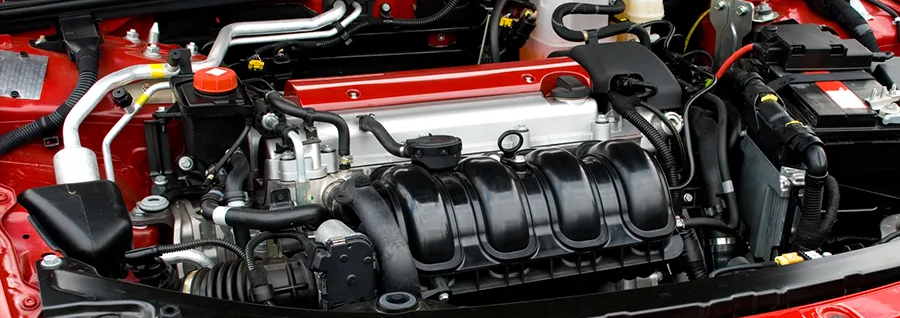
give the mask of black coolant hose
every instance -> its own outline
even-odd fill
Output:
[[[76,56],[76,64],[79,72],[79,76],[74,89],[66,100],[53,112],[43,116],[36,120],[0,136],[0,159],[9,152],[22,145],[33,140],[55,133],[63,124],[66,117],[73,107],[97,80],[98,60],[99,52],[85,49],[79,52]]]
[[[218,202],[222,199],[222,194],[214,189],[201,199],[201,215],[206,219],[220,225],[267,231],[275,231],[304,226],[315,228],[330,217],[331,213],[328,209],[319,204],[310,203],[293,207],[270,210],[261,210],[249,208],[220,206]]]
[[[569,15],[576,14],[613,15],[623,13],[626,8],[624,1],[620,0],[615,0],[608,5],[603,5],[573,2],[560,5],[553,11],[551,19],[552,27],[555,33],[565,40],[575,42],[586,42],[591,38],[588,33],[592,31],[595,32],[598,30],[572,30],[565,26],[562,19]]]
[[[491,62],[495,63],[500,62],[500,52],[501,50],[500,45],[499,24],[505,8],[507,0],[496,0],[495,4],[492,10],[488,27],[489,29],[489,33],[491,58]]]
[[[777,263],[773,262],[763,262],[759,263],[753,263],[736,265],[728,267],[719,268],[709,273],[709,278],[717,277],[723,274],[746,270],[758,269],[777,266]]]
[[[845,0],[805,0],[806,4],[817,13],[835,22],[847,31],[851,36],[862,44],[872,52],[880,52],[874,33],[864,18]]]
[[[351,182],[345,182],[341,191],[353,193],[347,196],[352,198],[351,206],[358,216],[361,223],[361,227],[371,240],[378,254],[378,260],[381,277],[381,285],[379,290],[383,293],[396,292],[408,292],[420,298],[419,276],[408,244],[390,208],[383,198],[371,184],[368,176],[362,175],[357,177]]]
[[[375,119],[372,115],[359,116],[358,122],[359,128],[362,131],[367,131],[372,133],[383,147],[387,151],[391,154],[398,157],[409,158],[409,154],[405,150],[403,145],[395,140],[379,121]]]
[[[304,108],[293,102],[285,98],[275,91],[270,91],[265,95],[268,102],[276,109],[286,114],[308,121],[314,121],[327,123],[336,127],[338,134],[338,147],[337,151],[341,159],[340,169],[345,170],[350,168],[349,162],[350,156],[350,137],[349,128],[345,120],[339,115],[335,113],[326,111],[319,111],[309,108]]]
[[[229,205],[236,202],[243,206],[245,198],[243,188],[244,182],[250,173],[250,167],[249,162],[246,157],[242,152],[238,151],[233,154],[231,159],[232,169],[228,173],[225,184],[224,200]],[[232,229],[235,243],[239,246],[246,246],[250,239],[250,232],[248,228],[234,226]]]
[[[705,115],[703,110],[695,107],[689,113],[689,118],[691,130],[690,132],[695,142],[695,146],[697,151],[696,164],[704,185],[705,195],[699,199],[703,206],[710,207],[717,207],[721,202],[719,195],[721,192],[721,176],[717,157],[717,124],[715,120]]]
[[[728,227],[734,231],[738,229],[740,221],[739,218],[738,203],[734,189],[729,163],[728,154],[728,111],[724,102],[718,97],[708,92],[700,98],[707,102],[705,105],[712,105],[717,115],[717,150],[718,168],[721,178],[722,190],[725,196],[725,200],[728,211]]]

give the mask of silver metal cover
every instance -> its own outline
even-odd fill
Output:
[[[13,91],[18,92],[16,98],[33,100],[40,99],[48,62],[48,56],[30,54],[22,57],[18,52],[4,51],[0,50],[0,96],[11,97]]]

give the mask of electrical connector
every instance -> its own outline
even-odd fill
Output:
[[[253,59],[249,61],[248,62],[248,70],[253,71],[260,71],[264,69],[265,63],[264,61],[257,59]]]
[[[775,261],[779,266],[783,266],[803,262],[805,259],[796,252],[786,253],[776,257]]]

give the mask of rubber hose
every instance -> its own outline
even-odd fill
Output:
[[[250,173],[250,166],[247,157],[242,152],[238,151],[233,154],[231,160],[232,168],[226,177],[224,198],[227,204],[233,201],[244,201],[244,196],[243,185]]]
[[[717,126],[714,120],[704,115],[702,109],[694,108],[689,112],[690,118],[691,134],[695,140],[697,152],[697,166],[706,187],[703,189],[705,194],[701,202],[708,207],[715,207],[720,203],[719,194],[721,191],[721,176],[716,154]]]
[[[83,63],[88,65],[83,66],[79,62],[79,76],[75,87],[66,100],[53,112],[43,116],[38,119],[27,124],[19,127],[3,135],[0,139],[0,159],[6,154],[24,144],[36,139],[55,133],[62,125],[65,118],[74,106],[97,80],[97,60],[93,58],[93,66],[88,63]]]
[[[681,234],[684,244],[683,256],[685,260],[685,265],[688,277],[693,280],[702,279],[707,278],[708,275],[700,244],[694,229],[686,229],[681,232]]]
[[[862,44],[872,52],[880,52],[874,33],[864,18],[845,0],[805,0],[808,6],[821,15],[835,22],[847,31],[851,36]]]
[[[815,144],[808,147],[805,152],[804,161],[807,167],[801,211],[801,218],[796,228],[794,243],[802,249],[809,250],[813,250],[818,249],[827,237],[828,233],[824,232],[822,227],[823,220],[821,215],[822,205],[824,200],[825,186],[828,180],[827,163],[824,150],[820,145]],[[827,230],[830,231],[830,224]],[[838,207],[831,207],[835,209]]]
[[[723,184],[722,188],[724,193],[728,211],[728,227],[734,230],[738,229],[740,223],[737,198],[733,188],[732,178],[729,165],[727,140],[728,136],[728,112],[725,103],[719,98],[711,93],[707,93],[701,97],[710,104],[715,106],[715,111],[717,115],[717,123],[718,127],[717,136],[717,155],[720,175]],[[730,185],[730,188],[726,188],[726,185]]]
[[[365,185],[368,181],[368,176],[360,176],[355,180],[361,182],[346,183],[345,189],[353,187],[351,191],[356,191],[353,196],[352,207],[357,214],[361,222],[361,226],[372,242],[379,256],[378,261],[381,274],[381,293],[400,292],[408,292],[420,299],[421,295],[418,278],[418,272],[407,241],[403,236],[399,226],[388,205],[378,192],[370,185]]]
[[[304,108],[297,104],[285,98],[273,90],[266,94],[267,101],[276,109],[286,114],[305,120],[309,120],[331,124],[337,129],[338,135],[338,146],[337,153],[342,157],[350,156],[350,137],[349,128],[345,120],[339,115],[335,113],[326,111],[317,111],[308,108]],[[349,169],[349,165],[342,165],[341,170]]]
[[[639,24],[628,22],[621,22],[594,30],[585,31],[587,32],[588,39],[593,38],[601,39],[622,34],[629,33],[635,35],[638,39],[639,43],[648,48],[652,45],[650,36],[644,27]]]
[[[566,3],[559,6],[553,11],[551,21],[554,32],[562,38],[568,41],[577,42],[584,42],[589,39],[584,31],[580,31],[569,29],[563,22],[563,17],[573,14],[588,14],[611,15],[623,13],[625,10],[625,3],[619,0],[615,0],[609,5],[601,5],[582,3]]]
[[[451,0],[446,3],[446,5],[433,15],[424,18],[404,19],[383,19],[382,22],[387,25],[391,25],[413,27],[427,26],[445,18],[455,9],[461,0]]]
[[[724,233],[734,233],[734,229],[733,229],[727,224],[722,221],[713,218],[701,217],[684,219],[684,224],[686,228],[705,227],[717,230]]]
[[[496,3],[491,13],[489,25],[488,24],[489,30],[491,61],[494,63],[500,62],[500,50],[501,52],[499,36],[499,25],[507,0],[496,0]]]
[[[311,203],[287,208],[271,210],[260,210],[248,208],[234,207],[220,207],[225,209],[223,218],[226,225],[234,227],[240,227],[265,231],[275,231],[304,226],[315,228],[330,217],[331,214],[329,210],[320,204]],[[208,220],[213,220],[213,216],[215,209],[219,208],[218,204],[213,200],[203,200],[201,203],[201,215]]]
[[[718,276],[722,274],[729,273],[737,271],[763,268],[772,267],[776,266],[777,264],[773,262],[761,262],[763,263],[758,263],[744,264],[727,267],[717,269],[709,273],[709,278],[713,278]]]
[[[405,158],[409,158],[409,154],[405,152],[403,145],[396,141],[378,120],[377,120],[371,115],[359,116],[358,124],[361,131],[366,131],[371,132],[386,151],[395,156]]]
[[[319,48],[325,48],[334,46],[341,43],[345,43],[349,37],[363,29],[364,29],[374,24],[368,20],[364,19],[355,21],[348,26],[344,31],[345,36],[335,36],[327,39],[316,41],[313,46]]]

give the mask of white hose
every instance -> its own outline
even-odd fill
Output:
[[[115,182],[114,168],[111,153],[111,143],[150,98],[157,91],[170,88],[170,82],[161,82],[148,87],[133,103],[131,112],[126,112],[116,123],[104,138],[102,145],[102,152],[104,164],[105,176],[107,180]]]
[[[113,89],[138,80],[169,78],[177,74],[178,69],[167,64],[159,63],[132,66],[112,73],[98,80],[74,106],[64,121],[62,131],[64,147],[54,157],[54,167],[57,184],[83,182],[100,180],[95,153],[81,145],[79,131],[80,125],[106,95]],[[339,20],[346,14],[347,8],[345,2],[337,1],[330,10],[311,18],[232,23],[224,27],[218,34],[206,60],[192,63],[192,70],[197,71],[207,68],[220,66],[228,49],[237,37],[295,33],[316,30],[327,26]],[[244,40],[248,43],[259,43],[252,37]],[[325,33],[314,32],[317,36]]]

